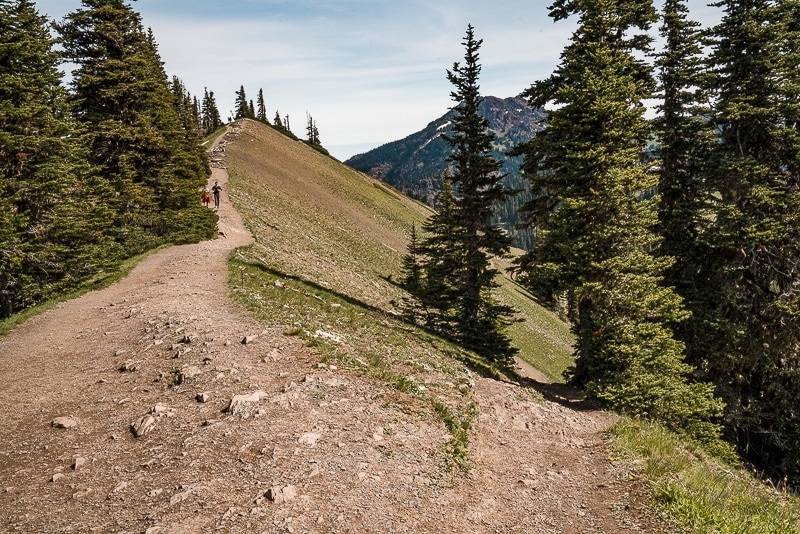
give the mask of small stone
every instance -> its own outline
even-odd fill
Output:
[[[82,457],[76,457],[72,465],[72,470],[76,470],[80,469],[85,466],[87,462],[86,458]]]
[[[132,372],[137,370],[140,363],[139,361],[128,360],[122,364],[118,369],[122,372]]]
[[[73,499],[79,500],[87,497],[93,493],[93,491],[91,488],[87,488],[77,492],[72,495]]]
[[[51,424],[53,427],[67,429],[76,427],[79,423],[77,419],[70,417],[65,416],[63,417],[58,417],[51,421]]]
[[[297,491],[296,487],[292,485],[287,485],[289,486],[279,487],[275,486],[268,489],[265,494],[266,497],[277,504],[282,503],[289,502],[297,497]]]
[[[192,493],[194,489],[190,488],[174,495],[170,499],[170,504],[171,506],[179,503],[187,499]]]
[[[225,411],[231,414],[243,417],[248,417],[256,413],[261,398],[265,393],[258,391],[248,395],[237,395],[232,398]]]
[[[211,398],[210,393],[206,392],[204,392],[197,395],[196,396],[196,401],[200,403],[205,403],[209,402]]]
[[[252,344],[256,340],[258,336],[256,335],[250,335],[244,337],[241,342],[242,344],[247,345]]]
[[[56,482],[59,480],[66,478],[66,477],[67,476],[62,473],[54,473],[51,478],[51,482]]]
[[[148,414],[142,417],[131,425],[131,430],[135,437],[141,437],[146,435],[150,433],[155,427],[156,420],[153,416]]]
[[[151,409],[150,413],[156,415],[162,415],[166,414],[169,410],[168,407],[163,404],[159,403],[158,403]]]
[[[317,433],[303,433],[298,440],[299,444],[306,444],[312,446],[314,446],[321,435]]]
[[[202,373],[202,370],[198,367],[193,365],[184,366],[181,370],[181,372],[184,381],[191,379]]]

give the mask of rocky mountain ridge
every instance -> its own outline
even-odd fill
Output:
[[[400,140],[391,142],[347,160],[345,164],[381,180],[408,195],[434,207],[442,177],[449,165],[447,159],[453,151],[441,135],[449,132],[452,116],[456,112],[452,110],[431,122],[423,129]],[[525,99],[519,97],[501,98],[486,95],[478,111],[489,121],[489,129],[496,137],[492,156],[503,162],[502,172],[506,175],[503,182],[508,188],[524,190],[504,205],[496,206],[497,220],[515,236],[515,245],[528,249],[532,244],[532,237],[526,232],[514,228],[518,221],[517,210],[529,197],[526,188],[526,182],[520,174],[521,157],[507,157],[507,152],[516,146],[529,140],[544,127],[539,121],[545,116],[543,110],[531,108]]]

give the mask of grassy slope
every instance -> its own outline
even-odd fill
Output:
[[[295,276],[368,306],[387,312],[397,311],[393,304],[404,296],[393,282],[398,279],[412,224],[419,228],[431,212],[429,208],[398,193],[389,187],[256,123],[249,123],[239,142],[228,149],[233,199],[257,240],[257,245],[247,254],[273,271]],[[524,359],[555,381],[560,380],[562,371],[571,363],[570,333],[567,324],[539,306],[514,282],[505,279],[500,297],[517,308],[525,320],[515,325],[511,333]]]
[[[305,336],[332,361],[384,380],[406,395],[405,409],[440,417],[453,437],[445,446],[446,462],[466,469],[470,467],[466,433],[475,411],[467,385],[470,381],[469,353],[394,319],[395,303],[404,295],[392,281],[397,279],[412,222],[419,227],[431,210],[399,194],[388,187],[262,125],[249,122],[237,142],[228,147],[230,195],[256,238],[256,245],[236,252],[231,263],[231,280],[237,298],[265,320],[286,326],[288,331]],[[657,505],[670,520],[691,532],[800,533],[800,500],[767,487],[743,471],[734,470],[700,453],[658,428],[624,420],[611,432],[618,459],[631,463],[633,472],[651,486]],[[571,339],[567,325],[534,303],[525,290],[505,277],[499,298],[516,307],[527,318],[510,332],[524,359],[556,381],[570,361]]]

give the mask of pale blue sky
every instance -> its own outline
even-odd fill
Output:
[[[462,42],[468,22],[474,25],[477,38],[484,40],[481,52],[481,94],[502,97],[515,96],[536,80],[546,78],[559,63],[559,57],[574,28],[574,21],[553,22],[547,15],[548,0],[138,0],[130,4],[142,17],[144,27],[152,27],[168,75],[181,77],[192,94],[202,97],[204,87],[214,91],[223,120],[230,115],[237,90],[243,84],[248,98],[254,100],[262,87],[270,121],[278,110],[282,116],[289,115],[292,131],[305,138],[306,111],[315,119],[323,145],[340,160],[408,135],[445,113],[452,104],[445,70],[464,57]],[[36,9],[56,20],[81,7],[81,0],[37,0]],[[715,9],[706,7],[702,0],[692,0],[693,18],[709,24],[718,17]]]

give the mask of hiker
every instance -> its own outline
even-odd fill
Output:
[[[222,188],[219,185],[217,181],[215,181],[213,188],[212,186],[212,191],[214,196],[215,208],[219,210],[220,200],[220,193]]]
[[[205,188],[203,193],[201,197],[201,201],[204,206],[208,207],[210,202],[210,198],[209,189]]]

